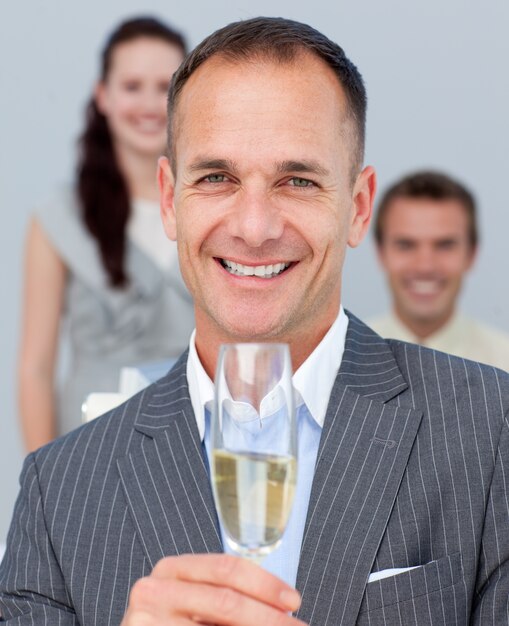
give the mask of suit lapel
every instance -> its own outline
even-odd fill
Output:
[[[330,399],[319,449],[297,577],[297,587],[304,596],[298,617],[311,624],[355,624],[365,586],[398,491],[422,416],[421,412],[389,402],[408,387],[387,343],[354,317],[350,317],[343,359]]]
[[[392,400],[408,387],[387,343],[351,315],[343,359],[330,399],[321,439],[303,541],[296,587],[304,594],[299,617],[311,624],[354,624],[362,601],[365,585],[385,530],[420,422],[422,413]],[[127,456],[117,463],[130,511],[149,562],[153,566],[162,556],[193,552],[220,552],[222,547],[208,474],[187,387],[185,354],[166,377],[152,387],[138,410],[133,438]]]
[[[122,485],[127,499],[130,511],[146,554],[152,567],[163,556],[185,553],[220,552],[222,548],[207,468],[189,395],[186,374],[187,354],[184,354],[167,376],[150,388],[148,396],[139,408],[135,423],[135,431],[128,455],[118,462]]]

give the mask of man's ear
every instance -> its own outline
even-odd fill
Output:
[[[169,239],[176,241],[177,237],[176,217],[174,203],[174,195],[175,181],[171,167],[167,157],[160,157],[158,161],[158,170],[157,175],[160,193],[160,207],[161,217],[166,234]]]
[[[376,176],[376,172],[372,166],[366,166],[358,176],[354,186],[352,202],[352,213],[348,241],[348,245],[353,248],[358,246],[364,237],[368,229],[372,215],[374,199],[377,185]]]
[[[476,262],[477,261],[479,249],[478,244],[476,244],[471,247],[469,254],[469,258],[467,266],[467,271],[470,271]]]

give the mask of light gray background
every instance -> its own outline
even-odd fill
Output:
[[[286,0],[245,2],[226,0],[184,2],[123,0],[77,2],[66,0],[31,0],[7,4],[3,11],[0,23],[0,204],[3,217],[0,240],[3,303],[2,307],[0,363],[0,543],[6,536],[23,456],[16,422],[15,375],[20,313],[23,238],[29,214],[36,203],[47,197],[56,184],[69,179],[73,172],[75,139],[81,127],[83,109],[97,72],[99,50],[110,27],[123,17],[153,12],[185,31],[192,46],[213,30],[233,20],[260,15],[281,15],[310,23],[340,43],[360,69],[366,81],[369,97],[367,159],[378,168],[380,188],[407,170],[424,167],[442,168],[467,181],[480,200],[483,251],[463,293],[463,309],[509,332],[508,246],[509,212],[507,205],[509,117],[509,3],[505,0],[478,3],[470,0],[387,0],[290,2]],[[364,318],[385,310],[388,302],[382,275],[377,270],[371,240],[348,255],[343,300],[348,307]]]

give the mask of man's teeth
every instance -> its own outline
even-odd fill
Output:
[[[247,266],[224,259],[222,259],[222,265],[232,274],[242,276],[255,276],[265,278],[270,278],[276,276],[289,267],[290,263],[278,263],[269,265],[251,266]]]
[[[422,295],[431,295],[438,291],[439,286],[436,281],[427,281],[421,280],[423,281],[413,281],[411,284],[411,289],[416,293]]]

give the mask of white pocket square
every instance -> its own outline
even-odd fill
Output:
[[[411,566],[413,567],[399,568],[392,568],[383,570],[376,572],[370,574],[366,583],[370,583],[382,579],[389,577],[398,575],[405,572],[415,569],[421,566]]]

